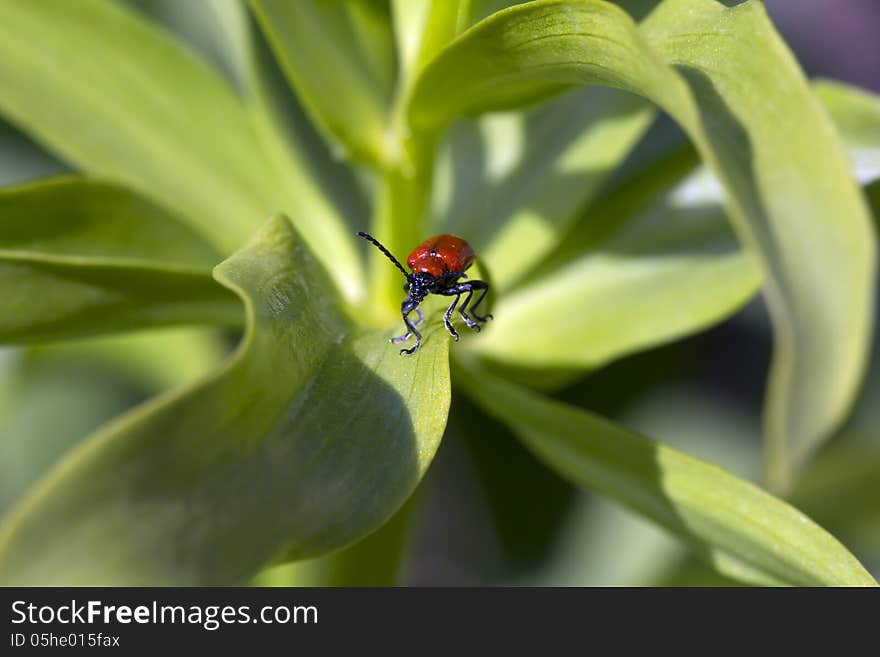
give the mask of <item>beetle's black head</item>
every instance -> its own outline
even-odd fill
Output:
[[[436,281],[435,277],[429,273],[425,272],[410,273],[407,277],[407,282],[404,289],[408,292],[408,297],[419,304],[434,288]]]

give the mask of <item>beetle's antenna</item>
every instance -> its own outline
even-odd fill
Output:
[[[407,277],[410,276],[400,263],[380,242],[370,235],[359,230],[356,234],[371,243],[379,249],[388,259],[392,261],[397,268]]]

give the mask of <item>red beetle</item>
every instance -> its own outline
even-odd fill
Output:
[[[473,263],[475,256],[474,250],[466,241],[456,236],[445,234],[429,238],[420,244],[409,256],[406,261],[412,273],[407,272],[396,258],[377,240],[365,232],[356,233],[374,245],[396,265],[407,279],[404,289],[407,293],[401,307],[402,316],[407,330],[406,334],[391,339],[394,344],[406,341],[413,335],[416,339],[415,345],[408,349],[401,349],[400,354],[412,355],[420,346],[422,337],[417,328],[424,320],[423,312],[418,306],[429,293],[455,297],[444,316],[444,323],[451,336],[457,341],[461,338],[451,323],[451,317],[463,293],[467,295],[458,310],[467,327],[477,331],[481,330],[480,323],[486,322],[492,315],[478,316],[476,309],[488,293],[489,286],[485,281],[473,280],[460,283],[458,279],[467,278],[465,272]],[[474,291],[481,291],[480,295],[467,313]],[[418,320],[414,324],[408,317],[414,311],[418,312]]]

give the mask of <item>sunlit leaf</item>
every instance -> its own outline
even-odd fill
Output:
[[[474,2],[470,0],[391,0],[401,79],[407,84],[414,80],[419,71],[450,41],[469,25]]]
[[[247,311],[248,329],[237,352],[217,374],[193,387],[158,398],[109,425],[79,446],[19,505],[0,530],[0,578],[4,583],[101,584],[205,584],[242,582],[272,560],[317,556],[350,544],[382,525],[409,497],[430,462],[442,434],[449,405],[448,339],[432,324],[421,350],[411,358],[401,357],[385,332],[353,330],[335,307],[333,290],[321,269],[283,217],[269,220],[248,246],[217,267],[215,277],[239,295]]]
[[[814,99],[792,56],[776,33],[761,4],[753,1],[728,10],[711,1],[678,0],[666,3],[650,20],[649,38],[681,71],[695,97],[706,144],[689,129],[730,195],[728,213],[743,243],[758,257],[764,276],[764,291],[775,330],[775,350],[769,378],[765,414],[769,483],[779,489],[787,487],[794,473],[846,417],[861,383],[872,331],[876,244],[865,202],[857,188],[833,126]],[[693,7],[695,22],[683,25],[682,14]],[[757,82],[750,91],[741,87],[734,77]],[[719,55],[721,44],[728,44],[728,51]]]
[[[736,311],[757,293],[761,281],[758,267],[739,247],[725,219],[724,209],[716,202],[717,187],[704,169],[691,172],[674,185],[670,183],[690,168],[690,156],[669,158],[615,190],[592,208],[579,230],[570,234],[539,275],[501,296],[493,310],[495,317],[491,331],[468,344],[479,353],[504,363],[543,368],[564,367],[596,368],[629,353],[658,345],[713,325]]]
[[[39,3],[4,0],[0,3],[0,108],[12,120],[72,163],[157,197],[169,207],[180,208],[222,247],[234,248],[267,213],[259,194],[275,178],[253,147],[255,143],[243,108],[221,78],[189,53],[131,13],[110,2],[90,0],[75,4],[51,0]],[[63,102],[46,102],[46,98],[62,98]]]
[[[618,167],[647,128],[654,112],[646,102],[621,92],[594,88],[574,91],[529,113],[513,112],[485,117],[476,122],[459,121],[450,132],[435,175],[434,232],[449,232],[466,236],[491,274],[493,284],[500,293],[530,271],[557,245],[583,208],[596,197],[610,175]]]
[[[252,0],[252,5],[264,31],[285,71],[313,119],[340,152],[376,163],[382,163],[386,159],[385,126],[391,91],[387,72],[391,60],[377,62],[372,55],[376,52],[375,38],[364,44],[363,38],[371,35],[363,31],[365,19],[370,19],[370,5],[365,2],[319,2],[312,0],[289,2],[282,0]],[[387,47],[390,54],[390,33]]]
[[[623,181],[584,211],[573,231],[567,232],[558,248],[529,277],[529,281],[499,295],[492,334],[472,343],[474,349],[499,361],[549,369],[561,366],[595,367],[615,358],[699,330],[735,312],[760,289],[760,271],[738,248],[723,209],[724,190],[704,167],[697,167],[696,157],[689,150],[664,157],[636,176]],[[880,103],[860,90],[823,81],[814,85],[820,98],[831,110],[835,125],[844,137],[849,156],[857,165],[856,174],[862,185],[873,181],[872,147],[880,133],[880,111],[876,125],[869,110]],[[477,177],[467,167],[501,155],[506,144],[500,138],[486,145],[486,154],[474,147],[462,154],[455,169],[462,181],[457,190],[467,199],[482,199],[495,191],[485,180],[464,188],[464,183]],[[510,262],[531,257],[536,240],[526,240],[532,248],[478,249],[480,256],[488,261],[494,284]],[[475,242],[493,225],[487,218],[493,203],[486,203],[486,212],[469,222],[452,224]],[[581,177],[587,190],[594,179],[587,175]],[[454,136],[462,132],[458,122],[450,133]]]
[[[594,367],[617,357],[701,329],[734,312],[758,290],[760,279],[757,268],[740,252],[728,227],[722,203],[723,190],[704,168],[695,169],[689,152],[661,159],[648,170],[619,186],[589,209],[551,257],[542,263],[529,282],[501,295],[491,335],[471,344],[477,351],[500,361],[549,369],[562,366]],[[838,128],[845,132],[852,119],[848,104],[833,115]],[[848,139],[850,157],[856,159],[865,140]],[[870,181],[870,169],[858,169],[861,183]],[[638,303],[621,303],[629,297]],[[717,277],[712,272],[727,272]]]
[[[770,584],[854,586],[877,586],[875,582],[856,559],[837,540],[796,509],[718,467],[632,433],[583,410],[545,398],[475,368],[458,367],[454,378],[492,415],[509,426],[534,454],[568,480],[617,500],[675,534],[724,575],[751,583]]]

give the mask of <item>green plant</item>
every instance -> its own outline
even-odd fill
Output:
[[[830,82],[810,86],[756,0],[729,9],[712,0],[665,0],[638,25],[620,7],[597,0],[541,0],[504,9],[505,2],[430,0],[332,2],[253,0],[249,5],[304,113],[297,117],[278,87],[243,5],[233,0],[204,0],[199,7],[213,19],[221,73],[152,22],[109,0],[0,0],[0,114],[83,173],[0,191],[0,340],[10,344],[30,344],[149,327],[199,324],[244,330],[236,351],[212,373],[134,408],[70,450],[8,513],[0,534],[0,576],[5,583],[84,584],[209,584],[244,582],[268,564],[336,553],[328,566],[341,582],[367,562],[374,580],[392,576],[415,504],[406,504],[430,463],[448,422],[451,378],[484,412],[509,425],[525,445],[564,478],[609,496],[669,530],[727,577],[756,583],[874,585],[872,577],[839,541],[793,506],[720,468],[625,430],[545,392],[629,354],[702,330],[733,314],[763,289],[772,315],[775,348],[766,401],[767,476],[771,489],[784,496],[804,465],[849,414],[866,367],[872,328],[875,246],[870,214],[841,143],[877,159],[880,112],[877,98]],[[399,328],[400,273],[356,243],[355,229],[367,228],[401,256],[429,233],[463,234],[478,250],[482,272],[493,282],[495,323],[452,348],[430,304],[424,346],[413,358],[402,358],[386,338]],[[664,150],[619,170],[657,113],[657,106],[678,122],[694,145]],[[175,345],[158,340],[112,355],[139,370]],[[216,359],[216,336],[199,334],[183,343],[207,350],[202,370]],[[179,363],[169,363],[157,376],[177,382]],[[862,184],[873,183],[877,166],[865,168]]]

